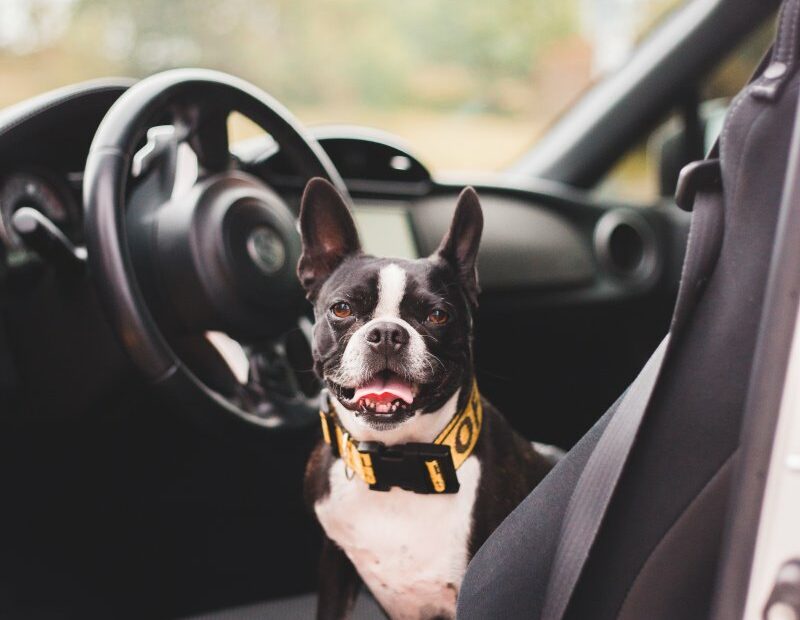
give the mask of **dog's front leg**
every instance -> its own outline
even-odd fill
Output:
[[[319,591],[317,614],[317,620],[344,620],[349,617],[353,607],[360,582],[358,574],[354,566],[347,556],[334,542],[324,535],[320,562]]]

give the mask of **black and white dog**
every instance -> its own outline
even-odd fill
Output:
[[[310,181],[302,199],[300,220],[303,248],[297,271],[314,307],[313,347],[316,373],[323,379],[328,392],[321,416],[324,439],[311,455],[306,474],[306,496],[326,534],[321,565],[318,618],[346,618],[350,611],[362,580],[391,618],[453,618],[459,588],[469,560],[486,538],[552,467],[554,460],[513,431],[502,416],[479,396],[475,382],[472,351],[472,318],[479,291],[475,264],[484,220],[476,192],[468,187],[460,196],[450,230],[433,256],[417,260],[376,258],[362,252],[353,219],[335,188],[321,178]]]

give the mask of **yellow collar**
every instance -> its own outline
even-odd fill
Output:
[[[458,491],[459,485],[455,472],[472,453],[478,440],[483,423],[483,411],[477,383],[473,378],[471,391],[464,408],[453,417],[432,443],[412,443],[396,446],[387,446],[378,442],[364,442],[353,439],[340,423],[330,403],[327,393],[323,393],[320,415],[324,441],[331,446],[334,455],[341,457],[347,469],[368,484],[372,490],[386,491],[393,487],[398,487],[418,493],[454,493]]]

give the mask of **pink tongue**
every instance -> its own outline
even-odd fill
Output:
[[[376,400],[392,400],[400,399],[410,405],[413,401],[413,394],[410,386],[395,378],[391,378],[387,381],[382,378],[376,378],[371,382],[356,389],[353,399],[356,402],[365,397],[370,397]]]

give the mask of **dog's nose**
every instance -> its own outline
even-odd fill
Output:
[[[406,329],[394,322],[385,321],[373,325],[366,335],[366,340],[373,349],[378,351],[387,353],[393,351],[397,351],[404,347],[409,341],[409,335]]]

